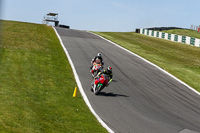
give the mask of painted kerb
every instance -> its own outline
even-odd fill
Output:
[[[200,39],[187,36],[184,36],[173,34],[162,32],[151,30],[144,29],[140,29],[141,32],[139,33],[142,34],[147,35],[153,37],[164,39],[176,42],[178,42],[191,45],[193,46],[200,47]]]

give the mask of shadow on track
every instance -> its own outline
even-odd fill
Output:
[[[101,92],[97,95],[101,96],[112,97],[128,97],[130,96],[119,94],[115,94],[111,92],[109,93],[103,92]]]

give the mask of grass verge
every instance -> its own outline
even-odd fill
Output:
[[[191,37],[198,38],[200,39],[200,33],[196,32],[198,31],[187,29],[175,29],[173,30],[165,30],[161,32],[164,32],[174,34],[182,35],[183,36],[187,36]]]
[[[76,84],[71,67],[57,37],[52,27],[44,25],[25,23],[19,22],[3,21],[3,38],[0,47],[0,125],[0,131],[7,133],[15,132],[20,133],[45,133],[43,132],[52,133],[86,133],[97,132],[102,133],[107,132],[100,124],[89,110],[78,91],[78,97],[74,98],[72,96]]]
[[[124,33],[118,32],[93,32],[100,35],[114,42],[135,53],[159,66],[170,73],[183,81],[200,92],[200,48],[191,46],[189,45],[169,41],[157,38],[154,38],[132,32],[122,32]]]

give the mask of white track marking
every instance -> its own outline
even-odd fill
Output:
[[[55,28],[53,27],[54,30],[61,44],[63,49],[64,49],[65,53],[66,54],[70,64],[73,71],[74,75],[75,78],[79,89],[85,102],[89,108],[90,110],[97,119],[101,124],[104,128],[106,128],[109,133],[114,133],[114,131],[109,128],[106,124],[96,113],[92,107],[84,91],[81,83],[79,79],[79,77],[77,73],[73,63],[69,54],[63,43],[61,38]]]
[[[151,62],[136,54],[132,52],[117,44],[109,40],[104,38],[104,37],[101,36],[96,34],[89,31],[86,31],[97,36],[103,39],[116,46],[130,53],[146,62],[157,68],[168,75],[176,80],[187,87],[188,88],[193,91],[197,94],[200,95],[200,92],[199,92],[193,88],[188,85],[184,82],[174,76],[166,71],[160,67]]]

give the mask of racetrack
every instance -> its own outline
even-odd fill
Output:
[[[137,57],[102,39],[90,33],[84,31],[64,29],[62,28],[56,28],[64,44],[70,55],[80,79],[84,90],[91,104],[95,111],[101,118],[114,132],[127,133],[189,133],[191,130],[200,132],[200,96],[195,93],[168,75]],[[90,63],[91,59],[99,52],[102,53],[105,63],[105,67],[109,65],[113,68],[113,78],[114,80],[109,87],[105,88],[99,96],[95,96],[90,90],[90,85],[92,81],[91,73],[89,71]]]

